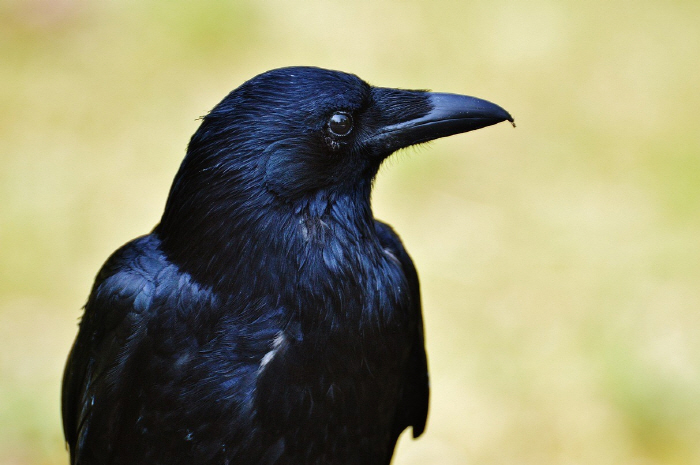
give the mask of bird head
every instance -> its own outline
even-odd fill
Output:
[[[206,116],[190,143],[187,156],[176,179],[172,196],[181,188],[221,189],[220,195],[231,201],[265,197],[266,192],[287,203],[304,202],[310,198],[334,198],[357,190],[358,186],[370,184],[383,160],[400,148],[514,119],[503,108],[484,100],[460,95],[374,87],[352,74],[309,67],[291,67],[269,71],[250,80],[233,91]]]

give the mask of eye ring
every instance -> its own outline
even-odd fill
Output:
[[[353,126],[353,120],[351,115],[345,112],[335,112],[330,118],[328,122],[328,128],[331,133],[336,136],[343,137],[348,135],[352,132]]]

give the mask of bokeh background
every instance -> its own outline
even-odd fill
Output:
[[[150,230],[159,219],[170,183],[201,116],[242,81],[273,67],[304,64],[350,71],[377,85],[471,94],[502,104],[516,117],[517,129],[504,124],[399,153],[380,172],[374,197],[375,215],[396,226],[415,261],[422,279],[427,342],[432,374],[432,401],[427,432],[417,442],[402,436],[394,464],[700,464],[700,138],[695,119],[700,108],[700,2],[692,1],[408,1],[159,1],[1,0],[0,9],[0,464],[67,464],[60,424],[60,376],[92,278],[108,255],[121,244]]]

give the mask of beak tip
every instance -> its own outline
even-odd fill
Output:
[[[514,119],[509,112],[500,106],[492,102],[474,97],[452,94],[432,94],[432,101],[437,113],[444,113],[451,118],[456,116],[465,118],[465,120],[472,119],[476,124],[467,130],[477,129],[499,123],[504,121],[508,121],[515,127]]]
[[[514,119],[508,111],[501,107],[497,105],[490,102],[487,102],[489,105],[488,109],[492,112],[493,115],[501,121],[507,121],[511,123],[515,127]]]
[[[507,111],[503,109],[504,116],[502,121],[507,121],[514,127],[516,127],[516,125],[513,117]]]

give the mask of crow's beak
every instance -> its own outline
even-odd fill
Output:
[[[431,110],[422,116],[386,126],[377,131],[372,138],[372,142],[386,151],[393,151],[397,149],[451,135],[470,131],[493,125],[506,120],[514,124],[513,118],[505,109],[488,101],[468,96],[444,93],[426,93]]]

